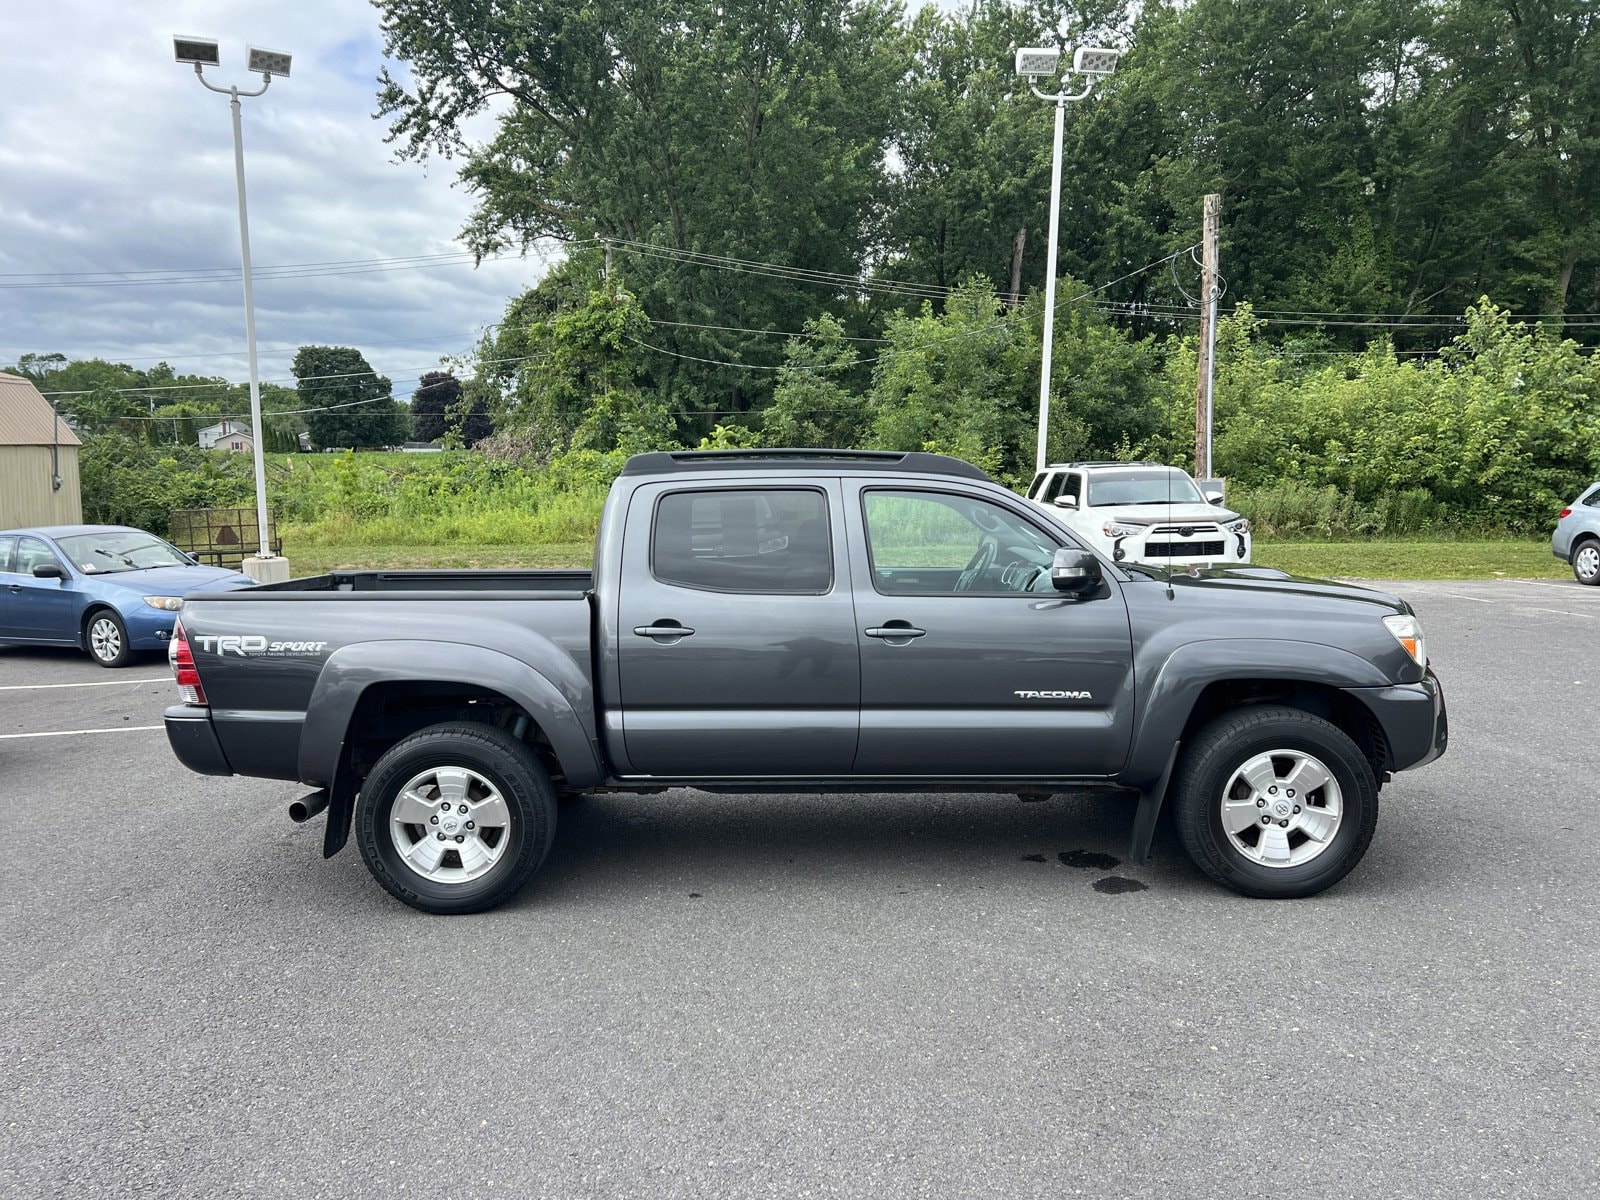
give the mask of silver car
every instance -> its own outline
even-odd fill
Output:
[[[1600,482],[1596,482],[1560,513],[1552,539],[1552,553],[1558,558],[1571,564],[1575,577],[1579,583],[1592,586],[1600,584]]]

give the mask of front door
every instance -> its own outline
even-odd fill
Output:
[[[75,641],[78,631],[74,626],[72,597],[67,579],[35,577],[32,572],[35,566],[49,564],[64,568],[59,558],[44,540],[29,536],[18,537],[8,572],[0,576],[0,585],[6,592],[5,611],[6,627],[15,632],[5,634],[18,640],[69,643]]]
[[[1101,776],[1121,769],[1131,740],[1132,688],[1131,631],[1119,584],[1110,579],[1094,594],[1078,599],[1053,590],[1049,568],[1062,537],[1026,516],[1026,506],[950,489],[881,487],[864,481],[851,485],[849,511],[862,675],[862,724],[854,768],[857,775],[997,778]]]
[[[644,486],[634,492],[626,519],[616,635],[625,774],[665,777],[773,776],[847,776],[856,750],[860,688],[853,605],[838,513],[841,493],[833,480],[787,488],[748,481]]]

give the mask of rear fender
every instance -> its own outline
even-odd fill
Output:
[[[592,687],[574,669],[562,688],[528,661],[486,647],[435,641],[386,641],[349,644],[334,652],[323,666],[305,715],[298,764],[299,780],[324,787],[333,783],[358,703],[366,689],[378,683],[457,683],[499,692],[522,708],[547,738],[570,788],[581,790],[599,783],[603,774],[590,726],[580,714],[578,704],[587,710],[592,700]],[[560,663],[565,657],[551,644],[552,661]]]

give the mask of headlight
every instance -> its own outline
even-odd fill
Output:
[[[1248,519],[1240,519],[1224,526],[1226,532],[1234,534],[1249,534],[1251,526]]]
[[[1123,538],[1136,535],[1141,532],[1143,527],[1112,522],[1107,522],[1102,526],[1105,536],[1113,538]]]
[[[170,596],[144,596],[142,601],[148,606],[155,609],[166,611],[177,611],[181,609],[183,602],[182,597]]]
[[[1425,640],[1420,621],[1413,615],[1397,615],[1383,617],[1383,622],[1391,633],[1418,664],[1425,669],[1427,665]]]

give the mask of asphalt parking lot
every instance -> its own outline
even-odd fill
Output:
[[[1108,799],[990,796],[591,798],[563,811],[556,850],[518,903],[478,918],[438,919],[403,908],[372,883],[354,850],[321,860],[321,822],[289,823],[293,784],[195,777],[176,764],[157,726],[175,691],[159,658],[114,674],[68,651],[0,650],[0,807],[11,847],[0,906],[0,1191],[7,1195],[876,1196],[1562,1196],[1600,1193],[1600,1030],[1595,727],[1600,695],[1600,591],[1565,582],[1383,584],[1417,606],[1451,707],[1451,753],[1386,787],[1375,845],[1353,876],[1317,899],[1278,903],[1240,899],[1210,885],[1163,830],[1150,865],[1122,863],[1130,812]]]

